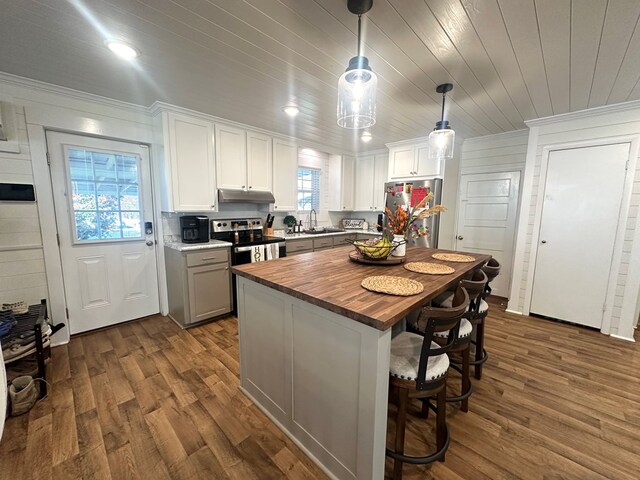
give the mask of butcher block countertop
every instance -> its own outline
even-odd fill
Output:
[[[354,248],[348,246],[282,258],[271,261],[239,265],[232,268],[233,273],[323,308],[380,330],[389,329],[408,314],[439,294],[456,285],[458,281],[474,270],[486,263],[491,257],[487,255],[471,254],[476,260],[469,263],[445,262],[433,259],[431,255],[436,252],[455,253],[447,250],[407,247],[406,262],[424,262],[443,263],[454,268],[455,272],[448,275],[428,275],[407,271],[402,264],[390,266],[365,265],[351,261],[348,256]],[[360,285],[363,278],[374,275],[388,275],[399,276],[416,280],[424,284],[424,291],[420,294],[407,297],[396,296],[367,291]]]

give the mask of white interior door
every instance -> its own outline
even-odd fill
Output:
[[[625,177],[625,169],[629,154],[629,143],[552,151],[549,156],[535,269],[530,312],[593,327],[601,327]]]
[[[145,229],[145,222],[153,221],[150,166],[148,147],[134,144],[48,131],[47,138],[52,182],[70,330],[73,334],[159,313],[159,304],[154,232]]]
[[[513,251],[515,240],[515,230],[517,217],[520,179],[520,171],[480,174],[467,174],[461,176],[456,243],[456,250],[492,255],[501,265],[501,273],[492,283],[492,294],[508,298],[511,280]]]

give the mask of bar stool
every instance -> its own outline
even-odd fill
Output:
[[[489,307],[486,299],[491,293],[490,283],[499,275],[501,267],[500,263],[495,258],[491,258],[481,269],[486,275],[487,279],[481,297],[476,318],[472,322],[476,328],[476,333],[475,340],[471,342],[475,347],[474,360],[469,363],[474,366],[474,375],[476,379],[480,380],[482,375],[482,366],[487,361],[489,356],[484,346],[484,333],[485,319],[488,315]]]
[[[464,288],[459,287],[456,291],[450,308],[436,308],[428,306],[422,308],[417,321],[425,324],[424,334],[420,335],[407,331],[399,333],[391,342],[390,367],[390,385],[391,393],[397,395],[396,433],[393,450],[387,448],[386,455],[394,459],[394,479],[402,478],[402,463],[425,464],[438,460],[444,461],[446,451],[449,445],[449,435],[446,423],[446,382],[449,365],[448,353],[454,345],[458,337],[462,317],[469,305],[469,296]],[[429,455],[418,457],[404,455],[405,430],[407,409],[410,398],[423,399],[423,414],[428,414],[428,408],[436,412],[436,440],[437,450]],[[433,341],[435,332],[449,331],[445,344],[440,345]],[[432,405],[428,398],[436,395],[436,406]]]
[[[479,314],[478,312],[481,301],[481,296],[486,286],[487,276],[480,270],[476,270],[469,279],[460,280],[459,286],[465,289],[469,296],[469,306],[461,321],[458,338],[452,348],[450,353],[460,353],[460,361],[450,356],[451,367],[461,375],[461,382],[460,395],[447,397],[447,402],[461,402],[461,411],[468,412],[468,402],[473,390],[470,378],[470,349],[473,327]],[[451,308],[455,292],[446,292],[432,301],[434,306]],[[447,339],[449,332],[435,332],[435,341],[440,344]],[[419,323],[413,325],[408,324],[407,328],[420,334],[423,330],[424,326]]]

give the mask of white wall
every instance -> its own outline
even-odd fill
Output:
[[[465,139],[462,148],[460,163],[460,174],[473,174],[495,172],[506,172],[518,170],[523,170],[525,166],[529,129],[517,130],[517,131]]]
[[[512,285],[512,297],[509,303],[509,310],[527,314],[529,310],[532,285],[532,267],[536,251],[531,247],[537,235],[536,227],[539,223],[541,215],[540,188],[540,169],[544,151],[556,145],[568,145],[585,146],[597,142],[605,142],[618,137],[640,140],[640,102],[629,103],[604,107],[527,122],[530,128],[520,219],[519,224]],[[640,290],[640,229],[638,225],[640,204],[640,162],[636,162],[635,171],[631,171],[632,180],[630,200],[622,209],[629,209],[621,226],[623,237],[618,255],[613,255],[620,260],[611,267],[618,272],[612,290],[613,294],[606,300],[609,307],[605,313],[604,332],[632,339],[633,335],[633,325],[638,315],[638,294]]]
[[[37,206],[36,202],[0,202],[0,303],[12,303],[18,301],[25,301],[29,304],[39,303],[42,298],[48,298],[43,250]],[[14,105],[20,153],[0,152],[0,183],[12,183],[33,184],[34,180],[23,105]]]

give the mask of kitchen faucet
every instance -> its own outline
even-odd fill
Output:
[[[309,219],[310,229],[316,229],[317,227],[317,212],[314,210],[316,209],[311,209],[309,216]]]

